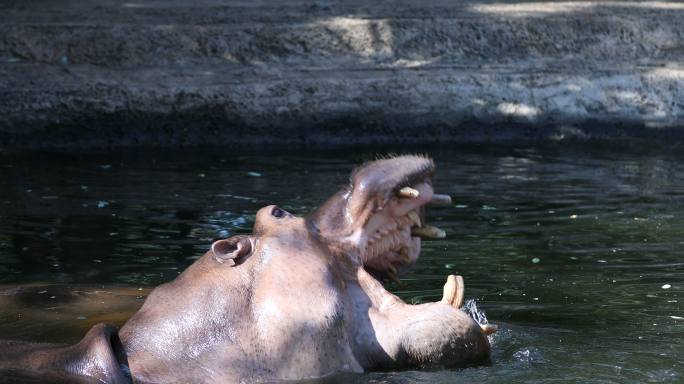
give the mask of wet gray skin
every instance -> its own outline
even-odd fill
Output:
[[[441,301],[411,306],[386,290],[382,283],[387,279],[395,280],[413,266],[420,255],[420,237],[442,238],[444,232],[427,224],[424,209],[426,205],[448,203],[448,196],[434,194],[431,177],[434,169],[432,160],[418,156],[402,156],[370,162],[355,170],[348,186],[333,196],[308,218],[297,217],[276,206],[267,206],[258,211],[251,235],[235,236],[214,242],[210,250],[175,279],[154,289],[140,310],[117,332],[112,326],[98,325],[76,346],[56,346],[4,342],[0,355],[0,369],[24,369],[40,374],[115,382],[222,382],[282,380],[316,378],[344,372],[413,368],[470,366],[490,362],[490,346],[486,335],[493,329],[480,326],[459,308],[463,301],[463,283],[461,277],[447,276]]]

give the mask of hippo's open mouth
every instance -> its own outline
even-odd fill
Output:
[[[421,246],[421,238],[437,239],[445,237],[445,232],[439,228],[425,224],[425,205],[447,205],[452,203],[448,195],[434,194],[432,183],[434,168],[433,160],[420,156],[401,156],[403,157],[374,161],[359,168],[352,174],[350,185],[327,201],[320,209],[311,216],[310,222],[329,243],[335,243],[347,254],[354,256],[368,269],[383,277],[398,282],[398,276],[412,267],[419,257]]]
[[[451,198],[447,195],[434,194],[428,177],[419,183],[397,187],[396,192],[380,210],[371,216],[364,228],[360,249],[360,254],[364,265],[376,271],[381,272],[391,280],[398,282],[398,275],[409,267],[413,265],[420,255],[422,238],[433,239],[440,239],[445,237],[445,233],[442,229],[426,224],[425,215],[425,205],[451,204]]]

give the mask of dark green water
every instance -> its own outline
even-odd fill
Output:
[[[416,270],[404,278],[404,287],[388,286],[409,302],[438,301],[447,274],[457,273],[465,277],[467,298],[473,298],[500,330],[493,338],[494,366],[453,371],[375,373],[335,379],[339,382],[388,383],[438,382],[535,383],[583,382],[602,383],[684,382],[684,310],[681,305],[684,276],[684,149],[548,146],[544,148],[524,147],[463,147],[420,150],[434,156],[438,169],[435,179],[436,191],[454,196],[454,206],[429,210],[427,220],[447,231],[448,239],[423,243],[423,253]],[[218,149],[200,149],[179,153],[137,151],[81,156],[36,154],[0,157],[0,303],[0,338],[70,342],[78,339],[84,328],[101,319],[80,313],[73,292],[86,296],[93,290],[142,289],[140,297],[129,296],[122,305],[133,311],[150,287],[172,279],[206,250],[213,239],[250,231],[256,209],[274,202],[296,214],[307,214],[346,181],[352,166],[373,157],[374,151],[348,151],[236,154]],[[30,283],[39,283],[37,288],[25,287]]]

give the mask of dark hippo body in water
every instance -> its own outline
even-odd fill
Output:
[[[443,231],[425,224],[424,209],[426,205],[448,202],[448,197],[433,194],[431,178],[433,171],[432,160],[415,156],[402,156],[369,163],[353,172],[349,186],[336,194],[308,218],[297,217],[275,206],[263,207],[257,214],[252,234],[233,237],[215,242],[212,249],[174,280],[155,289],[142,307],[120,330],[104,324],[93,327],[79,344],[71,346],[3,342],[0,354],[0,369],[25,371],[60,379],[92,379],[107,382],[223,382],[283,380],[321,377],[341,372],[435,366],[460,367],[489,362],[490,347],[486,334],[494,329],[479,325],[460,309],[463,298],[462,278],[453,276],[448,277],[442,301],[417,305],[408,305],[384,288],[381,282],[385,278],[395,279],[416,263],[420,253],[420,236],[442,237]]]

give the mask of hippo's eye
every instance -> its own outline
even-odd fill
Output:
[[[291,216],[289,213],[276,206],[271,210],[271,214],[273,217],[280,218]]]

